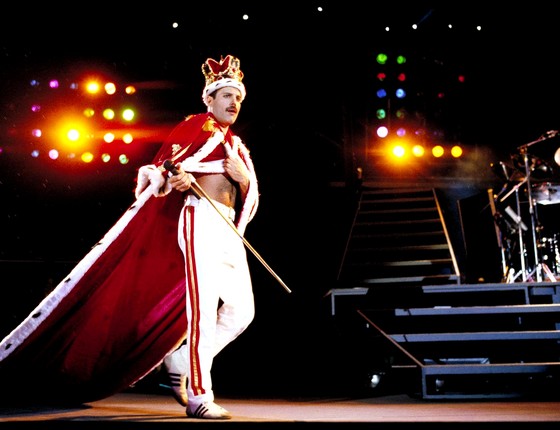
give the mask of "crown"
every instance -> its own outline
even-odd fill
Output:
[[[208,58],[202,66],[202,70],[206,81],[206,86],[207,86],[218,80],[226,78],[234,79],[241,82],[244,76],[242,71],[240,69],[240,60],[234,56],[228,55],[224,58],[222,57],[218,63],[215,59]]]
[[[224,59],[222,56],[219,62],[209,57],[202,66],[202,71],[205,78],[205,86],[202,97],[204,102],[206,103],[206,97],[218,89],[224,87],[229,86],[234,87],[240,90],[243,99],[245,98],[246,92],[244,85],[242,82],[244,75],[240,68],[240,60],[232,55],[227,55]]]

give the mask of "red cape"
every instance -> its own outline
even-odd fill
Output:
[[[154,369],[168,352],[182,340],[186,331],[184,269],[182,253],[169,238],[176,238],[178,213],[183,202],[179,193],[173,193],[166,198],[156,198],[146,194],[141,196],[106,235],[72,271],[1,344],[1,353],[6,356],[0,361],[0,384],[4,393],[11,396],[21,395],[24,400],[86,402],[104,398],[128,387]]]
[[[27,402],[88,402],[104,398],[129,387],[156,368],[167,354],[182,342],[186,332],[184,259],[177,242],[177,224],[183,201],[182,193],[171,192],[164,197],[154,197],[152,189],[148,188],[139,194],[136,201],[72,271],[0,344],[0,383],[2,393],[10,399],[21,399]],[[176,127],[153,161],[159,165],[178,151],[184,152],[173,161],[182,161],[204,146],[212,134],[215,122],[210,114],[201,114],[188,118]],[[243,229],[256,210],[258,195],[256,180],[249,198],[245,199],[237,221],[238,228]],[[219,145],[205,159],[216,160],[225,157],[223,145]],[[242,145],[239,151],[254,178],[254,171],[247,149]],[[224,138],[231,143],[232,136],[229,132]]]

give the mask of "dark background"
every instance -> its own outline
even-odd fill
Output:
[[[505,181],[491,170],[490,163],[509,160],[522,146],[559,127],[558,42],[555,10],[536,1],[520,6],[493,6],[480,2],[414,2],[410,4],[344,1],[282,3],[160,2],[146,6],[135,5],[128,9],[106,1],[79,8],[53,3],[34,6],[15,4],[0,16],[0,136],[4,150],[0,155],[0,255],[1,333],[7,334],[74,266],[132,203],[136,168],[150,161],[160,142],[151,142],[128,166],[117,169],[101,165],[64,169],[33,159],[17,149],[27,144],[18,133],[24,121],[29,79],[63,75],[71,78],[89,67],[101,68],[126,83],[169,82],[172,88],[145,92],[146,122],[170,127],[188,114],[203,111],[201,64],[207,59],[232,54],[240,58],[248,94],[235,129],[250,148],[259,175],[261,198],[259,212],[247,231],[246,238],[294,292],[288,294],[254,257],[250,255],[258,313],[252,327],[216,359],[216,389],[302,390],[342,382],[334,370],[360,360],[341,347],[338,329],[329,318],[329,301],[323,297],[334,286],[354,210],[354,167],[363,163],[374,73],[373,56],[380,50],[407,53],[415,103],[444,133],[447,140],[463,143],[478,155],[466,170],[451,169],[434,179],[445,181],[448,222],[469,278],[496,276],[495,252],[467,262],[467,246],[473,255],[495,244],[484,198],[487,187],[501,189]],[[552,183],[557,177],[553,154],[560,144],[555,137],[530,148],[553,168]],[[397,181],[365,166],[367,182]],[[428,96],[441,87],[451,89],[444,105]],[[551,233],[557,232],[555,208],[550,206],[545,220]],[[467,76],[465,86],[455,92],[449,83],[458,72]],[[429,174],[417,179],[428,187],[435,186]],[[421,23],[416,33],[409,28],[412,22]],[[461,224],[459,208],[469,217]],[[181,24],[177,30],[170,27],[175,19]],[[243,21],[240,14],[249,13],[250,21]],[[473,31],[481,23],[483,32]]]

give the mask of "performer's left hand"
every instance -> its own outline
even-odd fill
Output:
[[[247,168],[242,160],[237,156],[232,155],[226,158],[224,162],[224,168],[227,174],[235,181],[239,183],[242,188],[248,187],[249,181],[249,173]]]

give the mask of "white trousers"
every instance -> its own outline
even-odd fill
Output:
[[[255,317],[254,298],[244,242],[207,200],[188,196],[182,209],[178,232],[178,241],[185,258],[187,335],[185,344],[174,353],[181,354],[181,362],[185,364],[184,370],[188,377],[187,391],[190,403],[196,404],[214,400],[211,376],[211,369],[214,356],[244,331]],[[235,213],[231,208],[214,201],[213,202],[223,214],[233,220]]]

